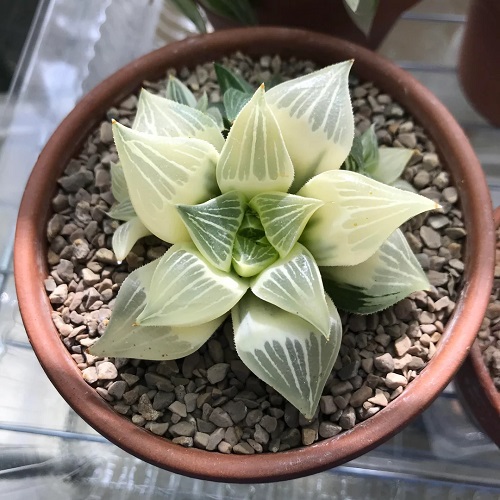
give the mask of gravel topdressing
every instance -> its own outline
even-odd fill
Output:
[[[80,154],[71,161],[59,181],[59,190],[53,201],[54,214],[47,226],[49,275],[44,284],[54,309],[53,318],[62,340],[88,383],[119,413],[154,433],[181,445],[226,453],[249,454],[286,450],[334,436],[373,416],[401,394],[434,355],[446,322],[454,309],[463,271],[462,250],[466,233],[457,203],[457,195],[431,141],[400,105],[370,83],[360,83],[353,76],[351,86],[356,127],[360,133],[374,123],[380,144],[411,148],[416,150],[403,176],[422,194],[440,203],[443,210],[414,218],[404,226],[405,235],[433,285],[431,292],[419,292],[381,313],[365,316],[343,314],[344,334],[339,357],[328,380],[315,418],[307,420],[281,396],[253,375],[239,359],[235,351],[231,324],[228,320],[198,352],[181,360],[156,362],[90,356],[86,351],[105,330],[119,286],[131,271],[163,254],[168,246],[153,236],[141,240],[122,264],[117,265],[111,246],[112,235],[119,223],[105,216],[114,201],[110,189],[109,163],[117,160],[109,119],[114,118],[129,126],[135,112],[137,96],[131,96],[107,114],[89,138]],[[222,63],[237,68],[256,86],[277,73],[289,78],[313,71],[314,63],[263,56],[257,62],[238,54]],[[220,97],[212,66],[207,64],[190,73],[186,68],[178,74],[197,95],[206,90],[210,100],[219,101]],[[144,84],[151,90],[164,90],[166,81]]]
[[[489,371],[496,388],[500,393],[500,227],[496,231],[496,261],[493,288],[486,314],[478,334],[478,342],[485,363]]]

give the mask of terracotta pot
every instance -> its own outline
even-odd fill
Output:
[[[494,229],[489,193],[481,167],[464,133],[441,103],[413,77],[380,56],[353,44],[317,33],[281,28],[248,28],[195,37],[164,47],[133,62],[99,85],[82,100],[57,129],[42,152],[27,185],[19,213],[15,245],[15,278],[22,317],[34,350],[51,381],[76,412],[100,433],[125,450],[155,465],[185,475],[212,480],[238,482],[262,482],[288,479],[321,471],[346,462],[375,447],[399,431],[430,404],[448,383],[468,353],[485,312],[493,277],[493,251]],[[311,446],[275,454],[263,454],[244,457],[183,448],[136,426],[113,410],[83,379],[80,371],[62,343],[51,319],[51,308],[43,283],[47,273],[45,233],[57,180],[68,162],[78,151],[91,130],[103,119],[106,110],[139,88],[143,79],[152,80],[160,78],[168,68],[213,61],[239,50],[253,56],[278,53],[284,58],[312,59],[321,65],[355,58],[354,72],[363,79],[372,81],[404,106],[425,129],[438,148],[458,190],[467,231],[465,282],[454,313],[446,327],[436,353],[428,365],[408,387],[403,395],[371,418],[349,431]]]
[[[496,0],[472,0],[470,6],[463,40],[459,55],[458,73],[460,83],[468,99],[476,110],[495,126],[500,127],[500,66],[499,62],[500,44],[500,32],[498,27],[500,22],[500,2]]]
[[[500,447],[500,393],[495,386],[492,379],[489,371],[483,360],[482,354],[477,340],[473,345],[470,352],[463,365],[457,374],[456,378],[457,388],[462,400],[474,419],[490,438]],[[494,212],[495,227],[500,229],[500,206]]]
[[[416,4],[421,0],[410,0],[386,1],[380,2],[368,37],[355,25],[347,13],[342,0],[256,0],[252,3],[259,24],[266,26],[282,26],[306,29],[333,35],[375,50],[381,43],[402,13]],[[227,29],[241,26],[241,24],[213,13],[207,9],[207,16],[215,29]]]

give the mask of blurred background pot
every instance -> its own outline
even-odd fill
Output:
[[[377,54],[345,41],[317,33],[283,28],[251,28],[236,30],[226,30],[173,43],[136,60],[99,85],[84,98],[60,125],[40,155],[25,190],[18,218],[14,256],[16,286],[22,317],[35,353],[54,386],[79,415],[106,438],[141,459],[171,471],[193,477],[229,482],[262,482],[284,480],[318,472],[344,463],[372,449],[395,434],[426,408],[447,385],[465,358],[476,336],[488,303],[493,275],[494,226],[488,188],[480,165],[464,133],[444,106],[424,87],[407,73]],[[191,448],[184,448],[134,425],[131,421],[116,412],[83,380],[82,373],[61,341],[51,317],[52,309],[43,285],[48,273],[46,227],[52,212],[52,197],[56,190],[57,181],[71,158],[78,154],[83,143],[104,118],[108,109],[139,89],[144,80],[154,81],[164,76],[168,68],[194,67],[199,64],[220,59],[237,51],[256,57],[277,53],[283,58],[311,59],[321,66],[349,59],[355,59],[353,70],[359,78],[372,82],[402,105],[423,127],[438,149],[439,154],[457,189],[467,232],[464,281],[455,311],[445,328],[436,352],[427,366],[406,389],[403,397],[398,398],[368,420],[348,431],[310,446],[274,454],[270,453],[247,456],[227,455]]]
[[[459,80],[465,94],[473,107],[493,125],[500,128],[500,2],[496,0],[472,0],[469,9],[464,36],[459,56],[458,70]]]
[[[254,0],[253,4],[259,26],[282,26],[300,28],[325,33],[354,42],[375,50],[381,43],[403,12],[409,9],[419,2],[419,0],[384,0],[379,2],[376,14],[368,37],[357,27],[347,13],[342,0]],[[242,26],[237,22],[215,14],[206,8],[206,14],[215,29],[226,29]]]
[[[463,365],[457,374],[456,380],[458,392],[473,418],[491,439],[500,447],[500,393],[495,386],[491,375],[483,359],[483,357],[478,340],[473,345],[470,352]],[[500,207],[497,207],[494,214],[496,228],[500,229]]]

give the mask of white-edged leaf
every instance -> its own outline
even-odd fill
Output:
[[[116,146],[129,188],[129,194],[136,213],[147,228],[154,234],[165,241],[172,243],[191,240],[174,204],[196,204],[206,201],[218,193],[215,177],[215,167],[219,154],[209,143],[196,139],[161,137],[139,132],[123,126],[115,122],[113,128]]]
[[[123,201],[115,204],[110,210],[107,215],[115,219],[124,221],[128,221],[138,216],[137,215],[130,199],[126,199]]]
[[[231,273],[222,272],[206,262],[193,244],[175,244],[160,259],[149,289],[147,306],[137,319],[137,323],[146,326],[193,326],[205,323],[221,316],[228,312],[240,299],[249,287],[247,281]]]
[[[268,192],[257,195],[250,201],[249,205],[259,214],[260,220],[265,231],[268,240],[279,253],[281,257],[286,256],[291,250],[298,240],[311,216],[317,209],[323,205],[322,201],[279,192]]]
[[[408,219],[420,213],[440,207],[430,199],[383,184],[358,173],[340,170],[321,173],[311,180],[300,190],[299,195],[322,200],[327,203],[314,213],[304,231],[300,240],[311,252],[319,266],[349,266],[361,263],[375,253],[392,232]]]
[[[123,261],[126,257],[136,242],[141,238],[151,234],[151,233],[144,225],[138,217],[136,216],[118,227],[113,234],[112,243],[113,251],[118,261]]]
[[[341,342],[342,332],[341,320],[331,298],[326,298],[330,317],[331,331],[328,339],[308,322],[248,293],[232,310],[232,317],[235,334],[235,344],[239,357],[252,372],[284,397],[308,418],[312,418],[315,412],[325,384],[330,374],[338,354]]]
[[[373,179],[386,184],[392,184],[397,180],[398,180],[413,155],[413,150],[404,148],[391,148],[385,147],[378,149],[379,158],[378,163],[374,168],[370,170],[370,174]]]
[[[377,167],[379,163],[379,153],[378,140],[374,129],[374,125],[372,125],[362,134],[360,138],[363,152],[363,171],[371,174]]]
[[[111,185],[112,193],[115,199],[119,202],[123,202],[129,199],[128,188],[126,183],[125,176],[122,166],[120,164],[112,162],[110,167],[111,181]]]
[[[227,119],[232,123],[243,108],[249,101],[253,95],[233,88],[229,88],[224,94],[223,98],[224,106],[226,111]]]
[[[271,303],[280,308],[301,317],[310,323],[324,335],[328,337],[330,330],[330,319],[320,272],[310,252],[300,244],[296,244],[292,251],[284,258],[280,259],[266,269],[251,281],[251,291],[261,299]]]
[[[234,122],[221,153],[221,157],[217,166],[217,180],[222,192],[236,190],[246,195],[249,199],[262,191],[275,191],[286,192],[293,181],[294,169],[284,143],[278,124],[266,102],[265,93],[262,85],[241,111]]]
[[[177,208],[193,241],[200,252],[212,265],[221,270],[226,272],[230,270],[232,253],[235,238],[245,213],[246,203],[244,196],[236,192],[230,192],[198,205],[178,205]]]
[[[375,254],[360,264],[352,266],[321,267],[320,269],[326,290],[339,308],[360,314],[370,314],[387,308],[416,291],[429,289],[429,283],[426,276],[402,232],[398,228],[384,243]]]
[[[186,105],[193,108],[196,108],[197,104],[196,98],[189,88],[183,83],[173,75],[169,75],[165,94],[166,98],[178,103]]]
[[[371,28],[377,11],[379,0],[343,0],[348,14],[356,26],[367,36],[370,34]]]
[[[139,99],[136,116],[132,128],[136,131],[159,136],[194,138],[209,142],[219,153],[224,143],[224,139],[218,126],[210,116],[198,110],[151,93],[142,88]]]
[[[144,310],[147,300],[147,290],[159,260],[159,259],[132,272],[123,283],[119,291],[110,320],[103,335],[89,350],[93,356],[103,356],[153,360],[166,360],[177,359],[188,355],[199,349],[222,323],[225,316],[194,327],[148,327],[140,326],[135,323],[137,316]]]
[[[225,128],[223,120],[223,116],[218,108],[214,106],[211,106],[207,108],[206,113],[216,124],[219,129],[220,130],[224,130]]]
[[[279,258],[278,252],[267,241],[261,242],[256,241],[238,234],[235,241],[232,258],[232,263],[235,270],[239,275],[246,278],[254,276],[260,273]]]
[[[296,192],[309,179],[321,172],[340,168],[351,149],[354,133],[354,121],[348,86],[348,75],[353,61],[347,61],[327,67],[315,72],[280,84],[269,90],[266,95],[268,103],[278,122],[289,154],[295,169],[295,177],[291,192]]]

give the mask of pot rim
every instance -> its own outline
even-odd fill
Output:
[[[476,340],[472,346],[469,354],[456,376],[457,386],[459,394],[466,403],[468,409],[471,413],[476,421],[491,439],[500,447],[500,429],[498,423],[500,419],[500,393],[494,384],[490,373],[483,359],[481,350]],[[500,229],[500,206],[494,210],[494,221],[496,229]]]
[[[410,75],[381,56],[354,44],[326,35],[296,29],[258,27],[228,30],[193,37],[163,47],[132,62],[108,78],[83,98],[55,131],[40,155],[28,182],[21,204],[15,236],[14,267],[16,286],[22,318],[35,353],[52,383],[75,411],[101,434],[133,455],[162,468],[196,478],[232,482],[264,482],[290,479],[322,471],[346,462],[372,449],[396,433],[426,408],[447,385],[469,352],[487,306],[493,278],[494,232],[490,195],[482,169],[462,129],[435,96]],[[140,87],[142,80],[158,78],[170,67],[194,66],[208,60],[215,60],[239,50],[249,55],[279,54],[283,58],[311,59],[322,65],[355,58],[354,71],[361,79],[371,81],[401,104],[424,128],[436,145],[445,164],[453,168],[452,176],[461,200],[465,223],[468,231],[464,280],[455,311],[447,324],[436,353],[427,366],[399,397],[377,414],[348,431],[310,446],[273,454],[237,456],[184,448],[144,430],[117,413],[83,380],[81,372],[61,341],[51,319],[51,307],[42,281],[47,277],[45,227],[51,212],[51,198],[57,179],[71,157],[78,152],[88,133],[103,119],[106,109]]]

